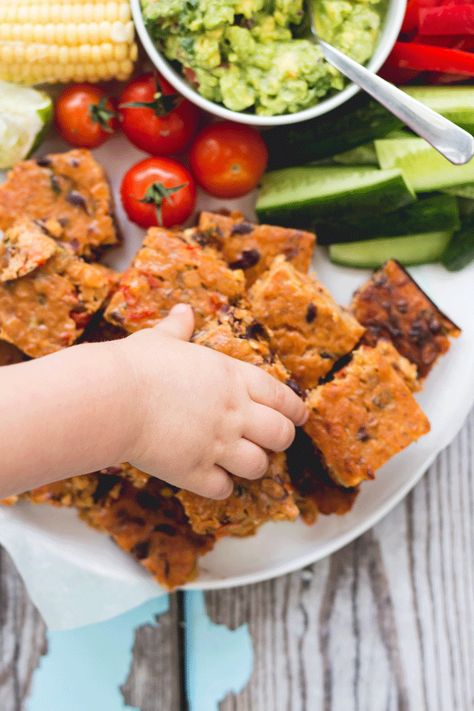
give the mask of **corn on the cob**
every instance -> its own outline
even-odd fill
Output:
[[[125,80],[130,76],[137,56],[137,47],[134,41],[134,29],[129,2],[121,0],[6,0],[0,0],[0,79],[25,84],[80,82],[85,81],[92,82],[113,79]]]

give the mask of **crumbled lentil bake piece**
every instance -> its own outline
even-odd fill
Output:
[[[118,243],[112,212],[113,208],[111,192],[103,169],[88,150],[76,149],[65,153],[51,154],[39,159],[19,162],[11,170],[5,182],[0,185],[0,229],[6,230],[19,218],[24,216],[43,221],[57,239],[68,243],[78,255],[90,257],[103,248]]]
[[[286,453],[287,463],[290,478],[295,491],[295,500],[303,521],[308,525],[312,525],[316,520],[319,513],[326,515],[334,514],[342,515],[348,512],[354,504],[359,491],[358,487],[348,488],[337,485],[328,475],[322,463],[319,455],[312,441],[302,428],[297,428],[295,440]]]
[[[255,316],[271,333],[271,347],[278,355],[297,383],[303,388],[314,387],[323,376],[327,374],[339,359],[351,351],[361,338],[364,330],[354,317],[335,302],[325,287],[313,277],[297,271],[284,257],[280,256],[275,259],[270,268],[251,288],[248,295],[252,312]]]
[[[172,306],[180,302],[191,304],[194,309],[196,324],[198,329],[206,316],[215,314],[222,305],[237,299],[243,294],[245,287],[244,274],[239,270],[231,271],[214,249],[198,245],[186,235],[161,228],[151,228],[146,235],[142,248],[136,254],[131,267],[122,276],[118,288],[105,313],[105,318],[111,323],[131,332],[152,326],[167,315]]]
[[[364,480],[374,478],[377,470],[394,455],[429,431],[429,422],[404,381],[396,372],[389,359],[385,358],[379,347],[361,346],[354,354],[349,364],[335,374],[334,379],[312,390],[306,399],[311,414],[304,428],[313,441],[321,457],[322,462],[329,475],[337,484],[348,487],[354,487]]]
[[[19,363],[27,359],[25,355],[17,348],[13,345],[5,341],[0,340],[0,367],[3,366]]]
[[[38,228],[42,239],[49,239],[55,250],[46,262],[24,276],[0,283],[0,338],[13,344],[30,357],[39,357],[73,344],[79,337],[92,316],[104,304],[116,282],[116,275],[106,267],[96,264],[88,264],[43,234]],[[10,265],[7,259],[6,271],[10,273]],[[16,263],[16,253],[10,256]]]
[[[366,329],[364,342],[369,345],[373,345],[381,338],[391,341],[398,351],[416,366],[419,378],[423,379],[427,376],[439,356],[447,352],[450,346],[450,338],[457,338],[462,331],[440,311],[403,267],[394,260],[390,260],[372,275],[369,281],[354,294],[351,308],[355,316]]]
[[[41,226],[28,218],[21,218],[5,231],[0,231],[0,283],[11,281],[27,275],[36,269],[44,265],[53,255],[56,251],[57,246],[54,240],[47,235]]]
[[[12,505],[20,499],[37,504],[49,504],[53,506],[75,508],[82,519],[91,526],[110,535],[118,546],[135,557],[155,578],[164,587],[171,589],[190,581],[197,575],[197,559],[212,548],[215,539],[209,536],[201,536],[192,531],[180,503],[175,496],[176,490],[158,479],[152,478],[127,464],[116,466],[92,474],[74,477],[40,487],[19,497],[10,497],[0,502],[5,505]]]
[[[82,512],[81,517],[92,526],[108,533],[120,548],[134,556],[137,561],[148,570],[161,585],[168,589],[173,589],[188,582],[197,576],[197,565],[199,557],[213,548],[214,538],[210,536],[201,536],[193,532],[173,488],[152,477],[144,487],[136,488],[128,481],[123,480],[119,497]]]
[[[294,520],[299,513],[294,500],[292,487],[288,475],[284,456],[272,454],[268,471],[262,479],[254,481],[234,477],[234,490],[230,497],[224,501],[211,500],[190,492],[181,491],[177,496],[183,504],[193,529],[199,533],[212,533],[218,537],[229,535],[236,536],[245,536],[253,534],[262,523],[271,520]],[[230,356],[261,367],[274,377],[283,382],[289,382],[289,374],[279,360],[271,352],[265,330],[245,307],[223,308],[215,319],[209,319],[194,336],[194,342],[206,346]]]
[[[313,233],[270,225],[256,225],[246,221],[240,213],[234,213],[227,215],[209,212],[201,212],[195,239],[204,244],[209,244],[222,251],[224,258],[231,268],[240,268],[244,270],[248,286],[254,283],[259,276],[269,268],[274,258],[282,253],[299,271],[306,273],[310,266],[316,238]]]
[[[77,476],[43,485],[21,495],[21,499],[37,504],[47,504],[58,507],[74,508],[80,511],[87,510],[96,506],[99,501],[98,495],[101,494],[100,499],[119,495],[122,479],[114,474],[109,474],[109,470],[104,470],[103,472]]]
[[[150,476],[126,463],[116,466],[109,467],[94,473],[76,476],[41,486],[23,494],[20,498],[36,504],[48,504],[61,507],[73,507],[80,511],[84,511],[101,505],[110,499],[119,499],[121,492],[121,487],[124,480],[128,480],[135,488],[139,489],[144,487],[150,479]]]
[[[183,506],[192,528],[197,534],[211,534],[218,538],[225,536],[236,536],[240,537],[253,535],[262,524],[269,521],[295,520],[299,514],[293,495],[293,489],[286,468],[285,455],[281,454],[270,454],[268,470],[262,479],[252,481],[233,476],[234,486],[233,493],[227,499],[216,501],[185,491],[180,491],[177,495]]]

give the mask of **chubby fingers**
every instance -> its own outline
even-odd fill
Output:
[[[304,424],[308,415],[307,410],[301,398],[296,395],[290,387],[280,382],[262,370],[254,366],[248,365],[246,368],[246,374],[248,391],[251,399],[260,404],[277,411],[293,422],[297,426]]]
[[[228,498],[232,494],[233,488],[233,483],[227,472],[221,466],[215,465],[202,472],[196,473],[191,480],[187,480],[185,487],[188,490],[199,495],[207,498],[219,500]]]
[[[244,437],[262,448],[277,452],[286,450],[292,444],[295,434],[295,427],[294,423],[280,412],[270,407],[254,402],[250,406],[243,433]]]
[[[229,472],[237,476],[248,479],[257,479],[262,477],[266,472],[268,468],[268,456],[263,449],[247,439],[242,438],[223,452],[219,459],[218,464]]]
[[[157,332],[182,340],[188,341],[192,337],[194,326],[194,315],[191,306],[187,304],[181,303],[173,307],[167,317],[160,321],[155,328]]]

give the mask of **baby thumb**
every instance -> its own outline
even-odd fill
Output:
[[[161,332],[172,337],[182,340],[189,341],[193,333],[194,327],[194,317],[192,308],[186,304],[176,304],[171,310],[168,316],[159,323],[156,328]]]

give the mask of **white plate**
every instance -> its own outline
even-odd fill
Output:
[[[201,576],[188,589],[214,589],[249,584],[284,574],[310,564],[339,549],[371,527],[400,501],[421,477],[437,455],[456,435],[474,402],[474,265],[458,273],[450,273],[437,264],[409,270],[440,308],[463,329],[463,334],[435,367],[418,399],[431,421],[431,432],[392,460],[378,472],[376,481],[364,484],[352,511],[344,516],[321,516],[313,527],[301,523],[273,523],[263,526],[255,537],[244,539],[224,539],[218,543],[213,551],[201,559]],[[68,511],[26,505],[0,511],[0,539],[9,549],[28,584],[36,603],[53,626],[67,626],[88,622],[120,612],[156,594],[158,588],[150,583],[143,571],[104,536],[88,529]],[[330,264],[323,249],[317,248],[313,267],[341,304],[347,304],[353,291],[367,278],[369,272],[342,268]],[[106,169],[116,193],[125,170],[144,156],[121,137],[117,137],[95,152]],[[124,245],[108,255],[106,262],[118,268],[126,267],[142,241],[143,231],[128,222],[117,199],[117,217],[124,239]],[[253,197],[240,201],[221,201],[200,195],[199,208],[239,207],[250,219],[253,215]],[[73,621],[64,601],[65,590],[75,608]],[[44,146],[44,151],[65,148],[58,139]],[[109,585],[115,590],[112,604],[109,593]],[[38,560],[38,547],[42,552],[41,566]],[[83,581],[77,586],[77,575]]]

